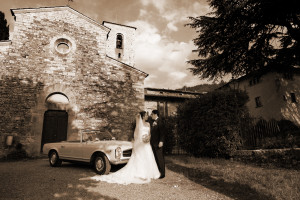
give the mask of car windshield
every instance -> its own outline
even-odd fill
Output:
[[[114,137],[108,132],[103,132],[95,130],[87,130],[89,131],[84,131],[82,132],[83,136],[83,141],[86,142],[90,141],[94,142],[104,140],[114,140]]]

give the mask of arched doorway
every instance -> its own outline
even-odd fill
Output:
[[[63,141],[67,139],[68,121],[68,113],[66,109],[69,103],[69,100],[67,96],[62,93],[51,93],[46,99],[46,104],[48,108],[48,109],[44,114],[43,129],[42,133],[41,150],[42,150],[44,144],[47,143]]]

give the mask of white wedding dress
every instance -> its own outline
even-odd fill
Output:
[[[137,126],[135,130],[134,135],[133,149],[131,157],[128,162],[123,168],[116,172],[105,175],[97,175],[91,178],[94,180],[101,181],[105,181],[111,183],[125,184],[125,185],[133,183],[137,184],[141,184],[148,183],[153,179],[157,179],[161,176],[157,166],[150,142],[144,143],[142,137],[146,134],[150,134],[150,126],[144,126],[141,117],[135,121]]]

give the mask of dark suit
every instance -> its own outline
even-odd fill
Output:
[[[158,118],[156,121],[152,120],[150,121],[151,127],[151,138],[150,142],[151,144],[158,168],[161,174],[161,178],[165,176],[165,164],[163,152],[163,147],[159,148],[158,146],[160,141],[164,143],[165,137],[165,133],[163,130],[162,124],[160,119]]]

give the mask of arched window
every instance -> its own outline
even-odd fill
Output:
[[[123,38],[122,34],[117,34],[116,43],[116,48],[119,49],[123,49]]]
[[[47,96],[46,101],[48,103],[63,104],[67,104],[69,103],[69,99],[68,98],[65,94],[59,92],[55,92]]]
[[[48,95],[45,101],[47,106],[48,110],[66,110],[69,104],[69,100],[67,96],[64,94],[60,92],[55,92]]]

